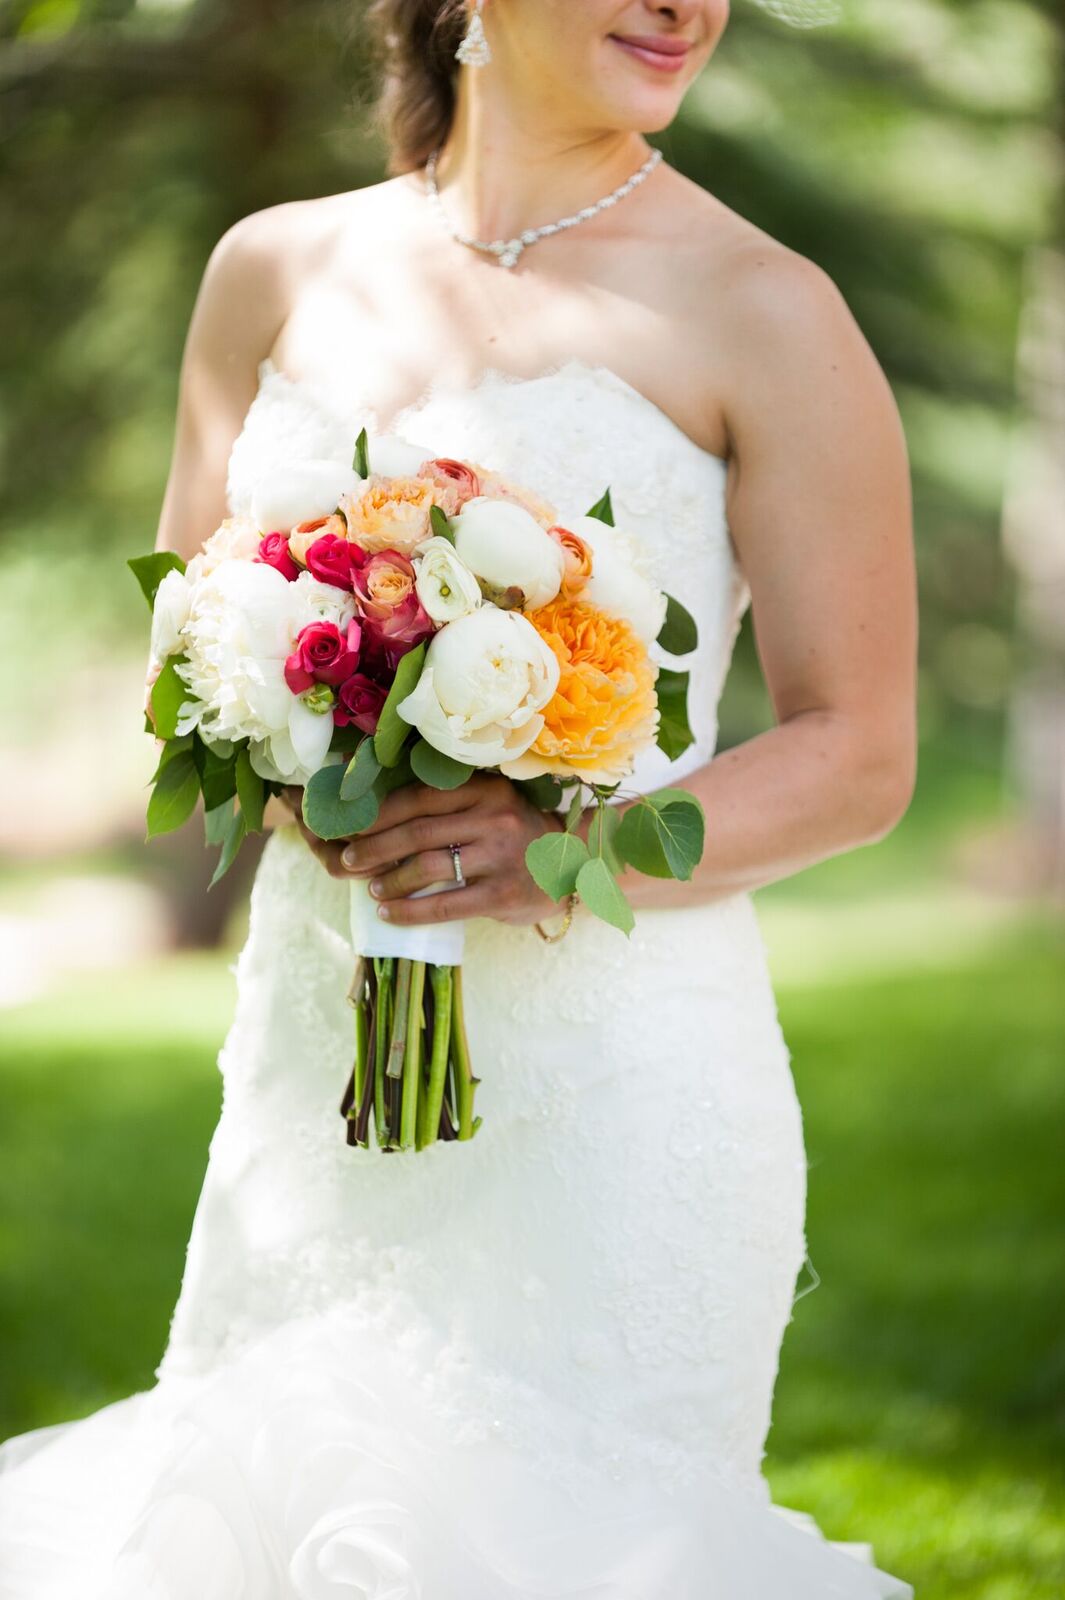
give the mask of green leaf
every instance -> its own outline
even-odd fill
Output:
[[[193,737],[193,752],[199,773],[206,811],[213,810],[233,798],[237,791],[236,763],[238,758],[235,750],[225,755],[203,740],[197,731]]]
[[[639,871],[655,877],[688,880],[702,855],[705,836],[705,819],[703,809],[697,798],[684,789],[667,788],[641,798],[625,811],[613,843],[621,858]]]
[[[370,826],[376,819],[379,809],[379,799],[372,789],[351,800],[342,800],[340,791],[345,775],[343,764],[334,764],[321,769],[312,776],[305,789],[303,803],[303,817],[308,827],[322,839],[331,840],[355,834]]]
[[[656,742],[668,757],[673,761],[695,741],[688,719],[687,698],[689,673],[660,668],[656,680],[656,688],[660,717]]]
[[[367,479],[370,475],[367,433],[365,427],[360,432],[356,441],[352,465],[360,478]]]
[[[205,809],[204,818],[205,844],[212,846],[223,845],[234,809],[231,797],[213,809]]]
[[[411,725],[400,717],[396,708],[414,688],[420,675],[426,652],[424,641],[400,659],[394,680],[381,711],[374,739],[375,750],[381,766],[390,767],[397,761],[411,731]]]
[[[200,782],[191,750],[183,750],[178,752],[162,767],[149,799],[147,810],[147,837],[151,838],[178,828],[188,819],[194,809],[200,793]]]
[[[380,802],[389,793],[413,781],[414,776],[410,763],[410,747],[406,746],[402,752],[400,759],[394,767],[381,769],[374,784],[374,790]]]
[[[589,853],[594,857],[602,857],[615,875],[621,869],[622,863],[617,854],[614,843],[620,822],[619,808],[605,803],[597,806],[589,828],[588,841]]]
[[[657,642],[662,649],[673,655],[684,655],[695,649],[698,642],[698,630],[694,619],[690,613],[674,596],[666,594],[667,606],[665,619],[657,637]]]
[[[157,766],[150,781],[154,783],[158,778],[164,767],[172,761],[177,755],[187,751],[192,751],[194,743],[194,734],[188,734],[179,738],[175,738],[164,743]]]
[[[557,777],[546,773],[530,779],[514,780],[517,786],[536,807],[544,811],[554,810],[563,796],[563,787]]]
[[[445,539],[453,545],[455,544],[455,536],[449,519],[440,507],[433,505],[430,509],[430,521],[432,533],[437,536]]]
[[[586,515],[599,520],[610,526],[615,526],[609,486],[599,501],[589,509]]]
[[[235,757],[235,778],[237,795],[247,831],[258,832],[262,831],[265,800],[265,787],[263,778],[252,769],[248,749],[243,747]]]
[[[415,776],[424,783],[438,789],[445,790],[455,789],[467,781],[477,769],[472,765],[457,760],[438,750],[423,738],[419,738],[410,750],[410,763]]]
[[[575,789],[566,813],[565,822],[565,828],[567,832],[572,832],[582,817],[584,808],[584,800],[582,787],[579,783]]]
[[[363,732],[353,724],[342,726],[334,726],[329,746],[329,752],[334,753],[353,754],[366,736]]]
[[[582,866],[577,876],[576,888],[581,901],[598,917],[626,934],[630,934],[635,924],[634,914],[605,860],[600,857],[593,857]]]
[[[194,698],[186,685],[178,675],[177,666],[184,663],[187,659],[184,655],[168,657],[151,691],[152,716],[156,735],[165,740],[176,738],[178,716],[181,706]]]
[[[532,841],[526,848],[525,859],[531,875],[538,886],[553,900],[558,900],[569,894],[576,886],[579,871],[589,858],[587,846],[578,835],[553,830]]]
[[[221,853],[208,887],[212,887],[222,878],[232,865],[246,835],[247,829],[243,812],[237,807],[226,820]]]
[[[340,788],[340,798],[345,801],[354,800],[372,788],[381,768],[371,735],[364,735],[351,761],[347,765]]]
[[[186,571],[186,565],[182,558],[172,551],[158,551],[147,555],[129,559],[127,564],[137,580],[150,608],[153,608],[156,594],[163,577],[171,570]]]

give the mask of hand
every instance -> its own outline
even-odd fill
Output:
[[[564,828],[560,815],[539,811],[509,779],[495,774],[477,774],[455,791],[441,791],[415,781],[388,794],[373,825],[350,841],[323,842],[310,833],[297,811],[297,819],[314,852],[334,876],[370,878],[370,892],[380,903],[380,914],[392,923],[419,925],[483,915],[508,923],[533,923],[558,912],[560,906],[536,886],[525,863],[525,846],[545,832]],[[466,887],[411,900],[412,892],[431,884],[453,880],[453,865],[448,845],[459,844]]]

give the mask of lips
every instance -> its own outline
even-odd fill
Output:
[[[628,55],[659,71],[673,73],[680,71],[684,64],[690,45],[688,41],[662,35],[628,35],[612,34],[608,37]]]

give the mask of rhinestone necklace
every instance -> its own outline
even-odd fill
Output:
[[[514,238],[484,241],[462,233],[452,225],[437,188],[436,169],[439,150],[432,150],[425,164],[425,181],[428,198],[444,227],[456,242],[496,257],[501,267],[514,268],[524,249],[540,240],[590,219],[620,201],[646,178],[662,158],[662,151],[656,148],[638,170],[612,192],[595,203],[555,222],[524,231]]]

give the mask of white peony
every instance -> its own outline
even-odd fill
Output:
[[[551,700],[559,680],[559,665],[551,649],[523,615],[487,604],[441,629],[430,641],[419,683],[397,708],[400,716],[415,726],[428,743],[453,758],[480,767],[491,767],[522,754],[533,742],[543,725],[542,708]]]
[[[158,671],[169,656],[180,653],[183,648],[182,631],[188,620],[193,587],[186,574],[175,568],[165,574],[158,587],[153,605],[150,648],[150,670]]]
[[[651,579],[645,554],[632,537],[596,518],[582,516],[566,524],[569,529],[580,536],[592,549],[593,570],[580,591],[579,599],[629,622],[643,642],[649,644],[656,638],[666,617],[666,596]]]
[[[561,586],[564,570],[564,557],[560,546],[523,507],[511,502],[481,496],[469,500],[452,523],[456,551],[468,568],[488,584],[501,590],[514,586],[523,591],[525,609],[535,609],[555,598]]]
[[[177,731],[184,733],[197,726],[206,742],[250,740],[252,766],[263,776],[300,784],[325,763],[334,724],[328,708],[313,711],[305,698],[293,694],[284,680],[284,664],[302,627],[322,618],[344,629],[354,613],[353,597],[304,573],[291,584],[268,565],[235,560],[224,562],[194,586],[182,639],[189,660],[177,670],[196,700],[183,705]]]
[[[478,608],[482,602],[482,595],[476,577],[458,556],[456,550],[449,540],[441,536],[433,536],[419,546],[413,562],[416,574],[415,589],[423,607],[434,623],[448,624]]]
[[[434,456],[434,451],[407,442],[392,433],[368,437],[368,462],[372,476],[399,477],[415,476],[422,465]]]
[[[244,516],[226,518],[218,529],[206,540],[202,549],[187,563],[186,576],[191,584],[213,572],[224,561],[234,560],[251,561],[257,553],[261,538],[259,529],[253,520]]]
[[[343,495],[359,491],[363,481],[349,464],[326,459],[308,459],[277,466],[258,479],[253,490],[251,505],[252,519],[262,534],[276,531],[287,532],[299,523],[318,519],[332,513]]]

